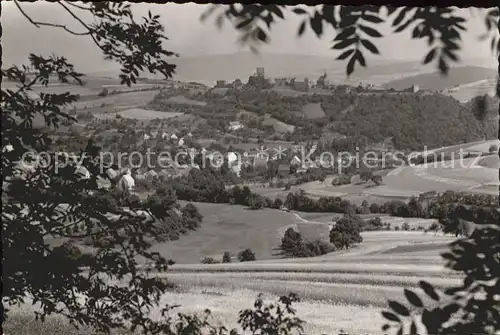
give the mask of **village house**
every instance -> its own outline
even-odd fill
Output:
[[[242,79],[237,78],[237,80],[236,78],[232,84],[233,89],[238,89],[242,87],[243,85],[242,81],[240,80]]]
[[[288,176],[290,173],[290,165],[288,164],[279,164],[277,173],[278,173],[279,176],[283,178],[284,177]]]
[[[235,131],[244,127],[242,123],[239,121],[233,121],[229,122],[229,130],[231,131]]]
[[[308,78],[305,78],[304,81],[298,81],[294,79],[293,79],[291,84],[294,89],[295,90],[304,92],[308,92],[309,90],[309,82]]]
[[[158,173],[154,170],[152,169],[148,171],[145,176],[147,180],[152,180],[156,178],[158,178]]]
[[[320,76],[316,82],[316,87],[322,88],[326,88],[328,86],[327,75],[325,72],[322,76]]]
[[[225,80],[217,80],[216,85],[215,87],[218,88],[225,88],[226,86],[227,85]]]
[[[268,157],[261,155],[255,155],[253,161],[253,165],[254,169],[262,169],[266,170],[267,168],[268,161]]]
[[[295,155],[290,162],[290,165],[295,166],[300,166],[301,164],[301,160]]]

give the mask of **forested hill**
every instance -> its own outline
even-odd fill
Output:
[[[486,123],[486,130],[481,122],[476,120],[469,105],[461,104],[453,98],[437,94],[433,95],[405,94],[382,94],[373,96],[367,95],[358,96],[353,108],[343,115],[332,111],[325,103],[323,108],[332,121],[329,126],[331,130],[341,133],[354,138],[361,136],[365,137],[370,142],[377,142],[389,137],[393,137],[394,144],[400,149],[421,150],[425,144],[428,147],[438,147],[477,140],[484,137],[495,138],[497,134],[498,124]]]

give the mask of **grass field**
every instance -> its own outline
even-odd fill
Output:
[[[113,112],[113,108],[119,109],[124,108],[129,108],[140,107],[145,105],[152,100],[155,95],[160,91],[157,90],[152,90],[148,91],[130,92],[120,94],[110,95],[103,97],[97,97],[90,99],[82,99],[71,105],[70,108],[74,107],[78,110],[89,109],[104,106],[104,107],[109,106],[109,110]]]
[[[139,108],[131,108],[115,113],[95,113],[94,116],[99,119],[111,119],[116,117],[116,114],[118,114],[125,118],[144,120],[150,120],[158,118],[161,119],[171,118],[183,115],[185,114],[178,112],[164,112],[158,111]]]
[[[266,114],[265,117],[264,121],[261,123],[264,125],[268,125],[273,127],[276,132],[283,133],[288,132],[292,132],[295,130],[295,126],[287,124],[272,117]]]
[[[202,101],[193,100],[185,97],[181,95],[176,95],[178,96],[174,96],[167,99],[167,102],[179,104],[195,105],[200,106],[205,106],[206,104],[206,102]]]
[[[308,119],[313,119],[325,117],[326,115],[323,109],[322,108],[320,103],[309,103],[303,107],[302,110],[302,114]]]
[[[153,249],[179,263],[199,263],[204,256],[211,256],[219,259],[226,250],[234,254],[245,248],[252,248],[259,259],[271,257],[278,252],[274,249],[278,244],[281,237],[278,233],[279,229],[294,222],[293,216],[289,213],[269,209],[254,211],[238,205],[195,203],[204,218],[200,228],[177,241],[156,245]]]
[[[154,248],[166,257],[177,261],[164,276],[179,287],[175,291],[164,294],[161,302],[181,305],[177,312],[201,313],[208,307],[212,312],[212,322],[221,322],[230,327],[236,327],[237,311],[250,307],[259,292],[263,292],[266,301],[275,301],[277,296],[293,292],[298,294],[301,300],[296,306],[298,316],[307,321],[305,329],[307,334],[337,334],[342,329],[353,334],[378,333],[383,322],[380,312],[387,304],[388,299],[404,300],[403,287],[416,288],[419,280],[427,280],[441,289],[459,283],[461,279],[459,275],[445,270],[439,253],[445,250],[452,237],[432,233],[392,231],[362,232],[364,243],[350,249],[312,258],[284,259],[272,256],[285,228],[291,224],[307,224],[297,218],[296,214],[274,210],[253,211],[240,206],[195,203],[204,217],[201,228],[173,242],[156,245]],[[45,325],[30,319],[29,309],[16,309],[15,315],[3,326],[7,334],[69,334],[88,335],[96,333],[86,328],[76,332],[63,319],[51,318]],[[224,251],[230,251],[234,256],[240,249],[251,247],[258,257],[256,262],[223,264],[198,264],[202,256],[212,256],[220,259]],[[332,213],[312,213],[306,218],[315,222],[320,222],[336,215]],[[125,331],[114,334],[130,334]]]

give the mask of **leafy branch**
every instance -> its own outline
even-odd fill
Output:
[[[452,8],[428,7],[405,7],[397,8],[389,6],[341,6],[324,5],[311,12],[303,7],[294,7],[290,12],[303,18],[298,27],[297,36],[302,36],[309,25],[318,37],[323,37],[325,25],[329,25],[336,30],[336,35],[332,49],[343,51],[336,60],[348,60],[346,70],[348,77],[354,72],[357,63],[362,66],[366,67],[366,61],[362,48],[374,55],[381,54],[372,39],[384,37],[375,27],[394,16],[392,25],[396,34],[412,28],[411,37],[415,39],[426,38],[430,49],[421,63],[427,64],[435,60],[437,67],[442,74],[446,75],[450,67],[450,62],[459,62],[458,52],[460,48],[459,44],[462,32],[466,30],[466,19],[456,14],[456,10]],[[254,4],[250,5],[231,5],[221,14],[217,18],[217,23],[221,28],[224,18],[231,21],[236,29],[242,31],[241,42],[246,43],[256,39],[265,43],[269,42],[268,36],[275,21],[275,16],[283,20],[285,15],[284,6],[274,6],[268,15],[262,17],[262,12],[269,6]],[[498,9],[490,9],[484,21],[489,32],[498,24]],[[218,8],[223,8],[215,5],[202,14],[202,20],[215,13]],[[259,18],[266,22],[268,33],[254,25]],[[500,48],[500,43],[494,35],[491,40],[492,51]],[[251,46],[253,51],[256,46]],[[380,12],[386,11],[385,15]]]

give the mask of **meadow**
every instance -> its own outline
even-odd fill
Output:
[[[95,113],[94,116],[99,119],[110,119],[115,118],[117,114],[124,118],[129,118],[141,120],[150,120],[158,118],[161,119],[171,118],[183,115],[185,114],[178,112],[164,112],[146,109],[138,108],[131,108],[115,113]]]

